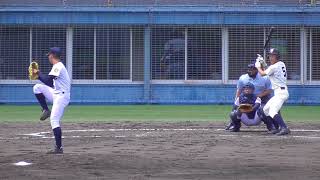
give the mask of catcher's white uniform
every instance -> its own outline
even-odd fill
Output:
[[[33,89],[34,93],[38,94],[42,93],[49,102],[53,103],[52,107],[51,112],[50,120],[52,129],[55,129],[56,127],[60,127],[60,121],[64,113],[64,108],[69,104],[70,98],[70,90],[71,84],[69,76],[67,71],[63,63],[59,62],[59,63],[54,64],[49,74],[54,76],[57,77],[53,80],[54,88],[52,88],[46,85],[42,84],[36,84]]]
[[[271,116],[272,118],[278,113],[281,108],[283,104],[289,97],[288,89],[286,84],[287,80],[287,75],[286,68],[285,64],[281,61],[279,61],[274,64],[269,66],[265,71],[265,73],[269,76],[272,86],[273,91],[274,89],[274,95],[267,103],[264,107],[263,109],[266,116]]]

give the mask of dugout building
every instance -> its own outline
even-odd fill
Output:
[[[265,54],[263,46],[270,27],[275,27],[275,31],[270,42],[271,46],[279,49],[283,60],[287,66],[290,97],[288,104],[320,104],[320,3],[314,0],[161,0],[0,0],[0,103],[32,103],[37,102],[32,93],[33,81],[28,80],[27,68],[33,58],[38,59],[42,72],[47,73],[51,67],[45,55],[49,47],[57,46],[62,48],[63,52],[62,60],[72,77],[72,103],[103,103],[126,104],[155,103],[194,104],[216,104],[233,102],[237,78],[246,71],[247,64],[255,59],[257,53]]]

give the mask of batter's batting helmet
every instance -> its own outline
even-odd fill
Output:
[[[280,58],[280,54],[279,50],[275,48],[272,48],[270,49],[268,54],[271,55],[276,55],[278,60]]]

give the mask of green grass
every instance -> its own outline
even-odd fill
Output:
[[[82,106],[72,105],[67,107],[65,114],[63,118],[63,122],[119,122],[123,121],[142,122],[172,122],[195,121],[203,121],[207,122],[214,121],[221,121],[225,122],[228,118],[228,114],[232,106],[212,105],[135,105],[103,106]],[[40,114],[40,106],[23,106],[1,105],[0,108],[0,122],[37,122]],[[282,110],[282,114],[287,122],[309,122],[320,123],[320,106],[285,106]]]

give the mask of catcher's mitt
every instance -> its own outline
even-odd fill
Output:
[[[250,104],[240,104],[240,107],[239,105],[238,110],[242,113],[248,113],[252,111],[253,109],[252,105]]]
[[[38,79],[39,75],[38,77],[38,73],[34,73],[34,69],[39,70],[39,66],[37,62],[34,61],[30,63],[32,64],[29,65],[29,70],[28,68],[29,72],[29,78],[30,80],[34,80]]]

